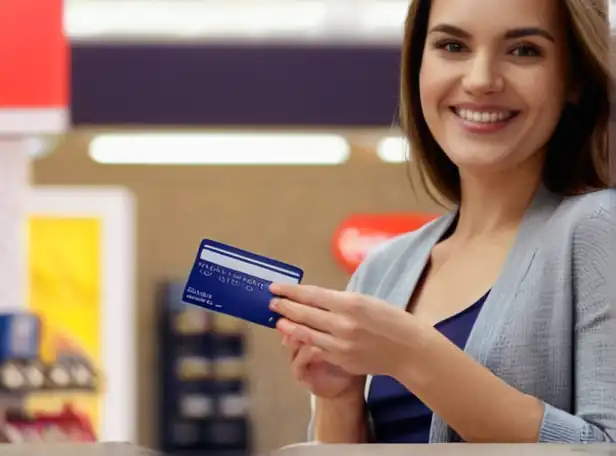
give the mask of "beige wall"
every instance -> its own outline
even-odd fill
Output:
[[[90,133],[78,131],[63,140],[57,152],[34,164],[34,183],[49,185],[124,185],[135,193],[137,204],[137,287],[139,367],[138,403],[140,444],[155,445],[156,384],[152,379],[156,376],[157,356],[155,289],[160,281],[171,278],[184,280],[201,238],[210,237],[299,265],[305,269],[305,282],[336,288],[344,287],[348,277],[333,260],[330,247],[332,234],[339,221],[349,213],[360,212],[417,210],[438,210],[423,194],[418,200],[410,188],[404,165],[387,165],[380,162],[372,148],[354,147],[351,161],[342,167],[206,167],[104,166],[93,163],[86,154]],[[250,331],[250,373],[257,452],[261,452],[304,439],[308,415],[308,398],[305,392],[293,383],[279,338],[275,331],[253,327]]]

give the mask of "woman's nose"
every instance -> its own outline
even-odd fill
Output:
[[[478,96],[499,92],[503,90],[504,82],[497,64],[488,55],[478,55],[469,62],[468,70],[464,78],[463,83],[464,90],[471,95]]]

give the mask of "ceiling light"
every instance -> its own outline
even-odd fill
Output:
[[[346,162],[350,154],[350,147],[346,139],[338,135],[328,134],[202,133],[119,133],[96,136],[91,142],[89,150],[90,157],[95,161],[104,164],[184,165],[336,165]]]
[[[395,136],[387,137],[380,140],[377,146],[377,154],[382,161],[389,163],[403,163],[410,159],[411,154],[410,147],[406,138]]]

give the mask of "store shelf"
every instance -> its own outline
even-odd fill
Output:
[[[185,304],[181,300],[183,284],[166,283],[161,289],[159,297],[160,319],[160,390],[161,403],[159,429],[159,448],[167,454],[188,456],[193,453],[237,456],[250,454],[251,442],[251,425],[248,413],[248,383],[246,379],[245,345],[242,323],[234,319]]]

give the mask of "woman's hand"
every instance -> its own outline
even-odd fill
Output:
[[[283,336],[283,346],[290,352],[292,371],[294,378],[316,396],[325,399],[336,399],[352,395],[362,395],[365,384],[365,376],[352,375],[340,368],[322,359],[322,349],[304,344],[288,336]]]
[[[314,349],[319,349],[318,360],[326,361],[352,374],[358,375],[377,374],[389,375],[395,378],[407,371],[414,352],[421,347],[423,333],[428,329],[407,312],[378,299],[356,293],[335,291],[312,286],[279,284],[274,284],[269,288],[277,297],[272,300],[271,309],[284,317],[278,321],[277,328],[284,334]]]

